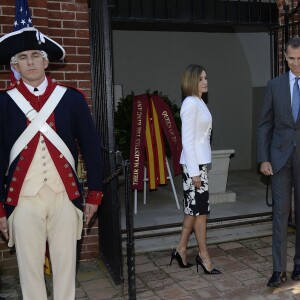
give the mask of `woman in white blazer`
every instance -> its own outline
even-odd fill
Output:
[[[212,126],[212,117],[205,103],[201,98],[203,93],[207,92],[208,88],[206,73],[203,67],[196,65],[189,65],[186,69],[182,77],[181,87],[182,93],[186,97],[183,102],[180,113],[182,124],[181,135],[182,133],[182,144],[183,148],[180,160],[183,170],[184,211],[184,216],[180,242],[176,250],[172,250],[171,260],[176,259],[180,267],[187,268],[193,266],[187,260],[186,251],[190,234],[194,229],[199,249],[199,253],[196,257],[197,273],[199,264],[206,274],[220,274],[221,272],[213,268],[206,246],[206,227],[207,217],[210,211],[208,187],[207,166],[211,161],[211,155],[210,138]]]

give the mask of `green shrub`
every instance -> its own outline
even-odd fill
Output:
[[[115,112],[115,131],[117,147],[123,154],[123,159],[129,159],[130,153],[131,129],[132,114],[133,100],[135,95],[133,91],[132,93],[128,95],[124,98],[121,98],[118,103],[117,108]],[[148,89],[145,93],[159,95],[166,103],[170,108],[172,112],[175,122],[180,133],[181,124],[180,115],[180,107],[169,99],[167,95],[162,94],[162,92],[154,91],[151,93]],[[169,146],[164,136],[164,142],[166,154],[169,158],[170,154]]]

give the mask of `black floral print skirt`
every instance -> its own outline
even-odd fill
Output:
[[[199,165],[200,174],[201,182],[201,188],[196,188],[192,183],[192,179],[189,175],[186,165],[182,165],[183,169],[183,189],[184,195],[183,204],[184,208],[183,209],[185,214],[193,216],[204,215],[208,215],[210,212],[208,182],[207,165]]]

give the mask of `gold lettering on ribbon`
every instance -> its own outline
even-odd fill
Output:
[[[167,127],[171,137],[171,139],[174,143],[175,144],[177,143],[177,139],[173,129],[171,121],[167,111],[163,111],[162,114],[162,115],[164,118],[165,123]]]
[[[133,179],[133,185],[134,185],[138,184],[139,178],[139,171],[141,142],[141,133],[142,117],[143,113],[142,108],[142,104],[141,100],[138,100],[137,103],[137,116],[136,121],[137,119],[137,125],[135,133],[135,139],[134,152],[133,171],[132,177]]]

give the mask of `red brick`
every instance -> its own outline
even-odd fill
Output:
[[[0,24],[10,24],[11,28],[10,32],[11,30],[12,32],[14,20],[14,16],[1,16],[0,22],[2,23]]]
[[[28,5],[31,9],[34,8],[47,8],[47,0],[30,0],[28,1]]]
[[[66,54],[67,55],[72,54],[76,54],[77,52],[77,47],[68,46],[64,46],[64,47]]]
[[[75,37],[75,30],[68,29],[54,28],[49,28],[49,30],[48,31],[50,36],[55,37]]]
[[[82,244],[86,244],[95,243],[99,242],[99,240],[98,236],[85,236],[87,237],[83,237],[82,240]]]
[[[87,251],[85,252],[92,252],[99,251],[99,245],[98,243],[96,244],[87,244]]]
[[[97,236],[98,234],[98,228],[93,227],[91,228],[87,228],[86,231],[86,235],[89,236]]]
[[[53,11],[49,10],[48,13],[48,18],[52,20],[64,20],[62,21],[68,20],[75,20],[75,12],[73,12],[57,11],[58,10]],[[73,22],[70,23],[74,23],[74,21]],[[71,28],[73,27],[68,27]],[[65,27],[64,25],[63,27]]]
[[[47,1],[47,7],[49,11],[60,11],[61,9],[60,7],[61,1],[57,2],[58,1],[50,2],[52,1]]]
[[[49,28],[62,28],[62,20],[48,20]]]
[[[11,16],[15,17],[15,7],[3,7],[1,8],[2,10],[2,15],[5,16]],[[2,17],[1,15],[1,19],[2,21]]]
[[[1,0],[1,6],[11,6],[12,4],[12,0]]]
[[[32,11],[33,22],[35,23],[35,18],[37,17],[44,18],[48,18],[48,12],[47,8],[41,8],[37,7],[39,8],[33,8]]]
[[[90,55],[91,51],[91,48],[89,47],[78,47],[77,52],[78,55]]]
[[[87,38],[87,40],[90,36],[89,30],[76,30],[76,37],[83,38]]]
[[[79,84],[79,88],[82,89],[91,89],[91,82],[89,81],[80,81]]]
[[[81,11],[86,12],[87,10],[87,5],[83,5],[81,4],[82,3],[78,4],[62,3],[61,4],[61,10],[64,11],[77,11],[75,12]]]
[[[6,82],[2,81],[0,81],[0,90],[6,89],[7,85],[6,86]]]
[[[64,28],[68,28],[85,29],[89,29],[89,25],[87,21],[75,21],[77,22],[71,21],[63,20],[63,26]]]
[[[86,5],[87,1],[85,0],[75,0],[75,3],[81,3]]]
[[[88,21],[89,19],[89,14],[85,12],[83,13],[76,12],[76,17],[74,17],[78,20]]]
[[[72,46],[90,46],[90,40],[88,39],[70,39],[65,37],[64,39],[63,37],[63,41],[64,41],[63,45]],[[62,44],[61,42],[60,44]]]
[[[80,250],[80,252],[86,252],[87,250],[87,245],[85,245],[81,244],[78,250]]]
[[[37,17],[33,19],[33,25],[36,27],[45,34],[47,35],[48,29],[48,20],[45,18],[37,18]]]
[[[98,258],[99,256],[99,252],[97,251],[95,252],[88,252],[80,253],[79,258],[81,260],[85,260],[93,258]]]
[[[0,76],[0,80],[7,80],[9,77],[10,76],[6,73],[2,73],[1,71]]]
[[[74,79],[81,80],[90,80],[90,74],[81,72],[78,72],[74,73],[65,73],[65,79],[68,80],[76,80]]]
[[[65,78],[64,73],[60,72],[51,71],[50,73],[52,78],[56,80],[57,81],[63,81]]]
[[[77,64],[70,64],[72,63],[66,64],[61,64],[52,62],[51,65],[51,69],[56,70],[54,69],[59,69],[61,71],[77,71],[78,67],[77,69]]]
[[[65,59],[66,62],[73,63],[90,63],[90,56],[82,56],[72,55],[68,55]]]

